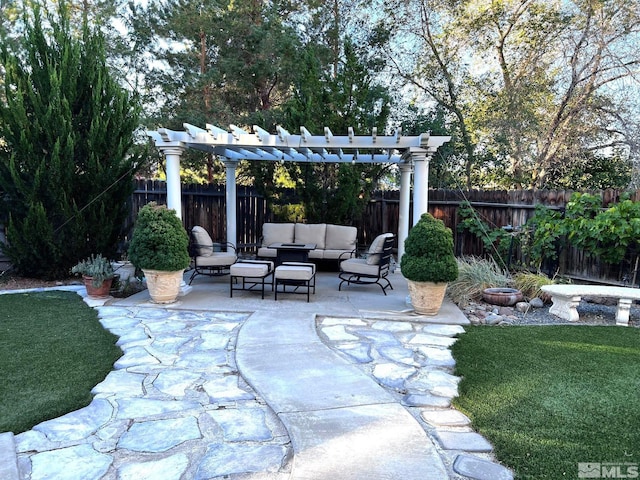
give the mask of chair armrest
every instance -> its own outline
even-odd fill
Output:
[[[338,261],[341,261],[349,258],[353,258],[355,257],[357,253],[357,249],[353,249],[353,250],[349,252],[345,252],[341,253],[339,257],[338,256]]]

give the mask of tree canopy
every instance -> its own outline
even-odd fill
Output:
[[[80,259],[96,252],[114,259],[122,225],[128,213],[127,202],[133,187],[132,181],[139,159],[131,153],[134,143],[134,134],[139,125],[139,106],[134,95],[119,86],[106,64],[104,37],[89,27],[88,17],[84,15],[80,30],[75,29],[67,2],[59,2],[55,12],[44,11],[37,5],[23,15],[24,35],[13,49],[9,43],[3,45],[0,58],[4,73],[3,94],[0,103],[0,223],[7,225],[7,243],[3,249],[19,273],[30,276],[56,278],[67,275],[70,267]]]

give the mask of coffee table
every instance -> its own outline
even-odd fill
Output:
[[[276,266],[280,265],[284,262],[301,262],[305,263],[308,262],[308,253],[316,248],[316,244],[288,243],[279,242],[271,244],[267,247],[272,248],[277,250],[276,259]]]

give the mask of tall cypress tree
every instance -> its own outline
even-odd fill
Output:
[[[139,158],[131,154],[140,110],[134,95],[119,86],[106,64],[104,39],[98,31],[92,31],[85,17],[79,32],[71,26],[68,4],[62,0],[54,13],[47,12],[47,29],[43,26],[41,10],[37,4],[24,18],[25,32],[17,52],[3,45],[0,58],[4,71],[4,98],[0,99],[0,221],[7,223],[7,244],[1,246],[19,273],[33,277],[52,278],[66,275],[73,264],[92,253],[113,256],[127,211],[126,202],[132,190],[134,170]]]

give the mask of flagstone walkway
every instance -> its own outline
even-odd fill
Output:
[[[0,434],[0,450],[11,440],[17,453],[17,480],[173,480],[226,478],[247,480],[324,479],[511,479],[511,472],[492,461],[491,445],[470,428],[468,419],[449,405],[456,394],[458,379],[453,376],[454,361],[449,348],[463,328],[440,319],[433,324],[375,314],[352,316],[314,314],[321,305],[310,306],[293,299],[276,302],[259,303],[269,308],[247,312],[189,309],[185,298],[179,310],[132,303],[97,307],[102,325],[120,337],[118,343],[124,353],[105,380],[94,388],[95,398],[88,407],[36,426],[20,435]]]

